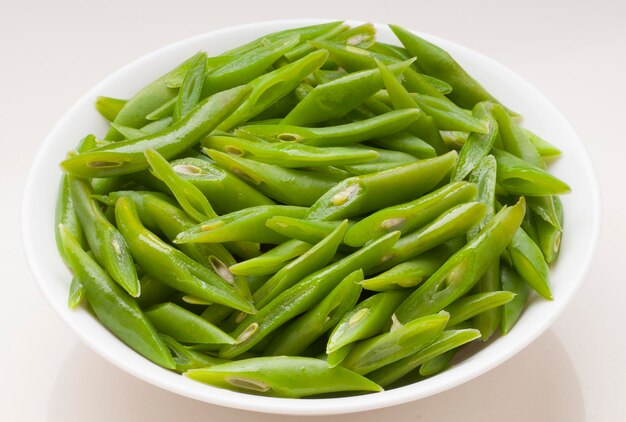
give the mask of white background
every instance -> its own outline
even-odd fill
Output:
[[[236,411],[193,401],[153,387],[120,371],[86,348],[57,318],[38,291],[22,253],[19,227],[21,195],[28,168],[39,145],[58,119],[89,88],[125,64],[161,46],[210,30],[254,21],[304,17],[339,18],[395,23],[452,40],[485,54],[516,71],[547,95],[573,124],[587,145],[599,176],[603,197],[603,225],[598,249],[590,271],[574,301],[552,328],[521,353],[496,369],[453,390],[403,406],[360,414],[327,418],[342,421],[500,421],[626,421],[626,277],[623,269],[626,229],[624,213],[626,138],[626,54],[626,1],[529,0],[513,2],[498,0],[450,1],[327,1],[168,1],[20,1],[0,0],[0,147],[4,150],[0,171],[0,269],[0,421],[202,421],[281,421],[293,418]]]

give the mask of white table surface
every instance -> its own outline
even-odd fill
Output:
[[[626,1],[528,0],[519,3],[496,0],[452,1],[357,1],[319,0],[308,2],[269,0],[249,2],[115,0],[97,1],[0,1],[0,146],[4,151],[0,172],[0,266],[2,273],[0,308],[0,421],[80,421],[263,421],[296,419],[231,410],[183,398],[140,381],[109,364],[79,342],[76,336],[56,317],[39,292],[23,257],[19,228],[20,206],[24,180],[37,148],[57,120],[88,89],[119,67],[161,46],[209,30],[254,21],[303,17],[332,17],[395,23],[456,41],[489,56],[516,71],[546,94],[573,124],[586,143],[597,169],[603,192],[603,226],[597,253],[586,280],[572,303],[552,328],[521,353],[491,372],[450,391],[406,405],[367,413],[328,418],[346,421],[536,421],[626,421],[626,310],[626,279],[623,268],[626,232],[625,206],[626,108],[623,101],[626,95]]]

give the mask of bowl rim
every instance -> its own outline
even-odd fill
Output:
[[[75,321],[62,312],[61,305],[54,300],[45,270],[37,261],[34,246],[35,234],[28,222],[32,221],[39,167],[47,157],[46,150],[52,146],[52,141],[77,111],[93,98],[102,92],[101,88],[120,76],[159,56],[209,36],[222,37],[245,30],[275,30],[284,26],[296,26],[311,25],[331,21],[331,19],[286,19],[256,22],[223,28],[196,35],[164,46],[133,61],[109,75],[80,97],[55,125],[40,146],[30,169],[23,194],[21,219],[23,248],[29,267],[42,294],[55,312],[88,347],[116,366],[145,381],[175,393],[209,403],[245,410],[278,414],[307,415],[325,415],[357,412],[393,406],[427,397],[460,385],[496,367],[522,350],[544,332],[559,317],[578,289],[588,272],[597,246],[600,229],[601,211],[600,190],[595,170],[586,146],[572,126],[556,107],[536,88],[516,73],[492,59],[472,49],[442,38],[417,31],[411,31],[437,44],[462,50],[488,64],[493,69],[533,92],[554,113],[559,115],[581,149],[584,158],[582,171],[589,181],[591,190],[591,238],[583,261],[580,265],[579,277],[571,281],[574,285],[567,291],[567,295],[555,302],[550,314],[511,348],[487,361],[481,361],[476,365],[470,365],[463,370],[454,372],[458,366],[428,380],[438,379],[429,389],[415,387],[428,381],[427,380],[388,391],[360,396],[324,399],[289,399],[264,397],[230,391],[194,383],[198,388],[190,388],[182,383],[170,383],[170,378],[153,371],[135,367],[121,356],[107,351],[92,337],[78,329]],[[378,30],[387,27],[383,24],[373,23]],[[365,22],[346,20],[351,25]],[[441,376],[453,372],[450,376]]]

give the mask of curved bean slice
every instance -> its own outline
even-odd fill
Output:
[[[502,335],[506,335],[512,328],[517,321],[527,303],[531,288],[519,275],[514,269],[503,263],[500,265],[500,273],[502,288],[515,294],[514,299],[503,306],[500,323],[500,328]]]
[[[280,234],[287,237],[310,243],[317,243],[327,236],[341,224],[341,221],[319,221],[299,219],[291,217],[281,216],[271,217],[266,223],[266,226]],[[352,224],[348,222],[348,228]]]
[[[450,315],[448,326],[452,327],[458,324],[484,312],[491,309],[499,307],[509,302],[514,299],[515,294],[508,291],[492,291],[494,292],[479,293],[469,296],[464,297],[456,301],[445,309]]]
[[[526,282],[545,299],[552,300],[552,296],[549,284],[549,268],[539,247],[533,241],[524,230],[520,228],[515,233],[508,249],[513,266]]]

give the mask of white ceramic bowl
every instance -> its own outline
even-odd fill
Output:
[[[181,395],[223,406],[272,413],[312,415],[346,413],[386,407],[426,397],[459,385],[497,366],[520,351],[547,329],[571,299],[586,274],[597,240],[600,216],[598,187],[591,162],[583,144],[571,126],[553,104],[521,77],[494,61],[460,45],[424,34],[420,34],[449,51],[467,70],[501,101],[524,116],[524,125],[555,144],[563,151],[563,156],[551,167],[551,171],[571,185],[572,193],[563,197],[565,213],[565,231],[560,258],[551,273],[554,301],[534,300],[509,335],[499,338],[486,347],[444,372],[421,382],[392,390],[368,395],[331,399],[291,399],[269,398],[243,394],[215,388],[196,382],[156,366],[123,344],[82,308],[70,312],[66,305],[70,276],[56,250],[53,231],[55,202],[60,174],[59,163],[86,133],[104,134],[106,129],[103,120],[94,109],[93,102],[98,95],[126,98],[140,88],[199,50],[215,54],[273,31],[321,22],[316,20],[292,20],[257,23],[224,29],[198,36],[167,46],[128,65],[101,82],[79,100],[63,117],[43,143],[33,164],[27,183],[23,204],[22,222],[25,252],[32,271],[42,292],[55,311],[89,347],[120,368],[148,382]],[[380,40],[397,44],[390,30],[384,25],[377,25]]]

